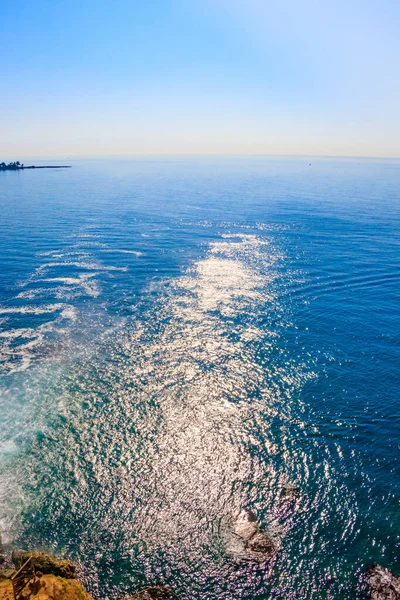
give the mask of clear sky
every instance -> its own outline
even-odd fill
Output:
[[[0,5],[0,89],[0,159],[34,156],[189,153],[309,154],[400,157],[400,1],[396,0],[14,0]]]

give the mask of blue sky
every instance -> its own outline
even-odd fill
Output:
[[[400,157],[400,35],[400,2],[392,0],[155,0],[28,0],[15,0],[2,6],[0,24],[1,69],[0,155],[4,157],[127,154],[226,153],[307,154]]]

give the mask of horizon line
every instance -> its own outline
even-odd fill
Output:
[[[204,152],[167,153],[159,152],[146,152],[144,153],[123,153],[101,154],[56,154],[26,155],[25,160],[58,160],[67,158],[72,160],[77,159],[94,159],[127,158],[152,157],[249,157],[309,158],[325,159],[331,158],[342,159],[375,160],[400,160],[400,156],[372,155],[331,154],[312,154],[290,153],[238,153],[240,152],[228,153],[212,152],[208,153]],[[15,156],[9,155],[5,160],[10,160],[10,157],[15,158]]]

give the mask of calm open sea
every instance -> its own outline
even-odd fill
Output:
[[[208,158],[72,161],[73,169],[0,173],[0,520],[4,541],[14,546],[43,547],[81,562],[86,585],[97,599],[115,598],[145,584],[169,584],[184,599],[359,599],[358,576],[372,560],[400,573],[399,448],[400,312],[400,161],[299,158]],[[251,507],[280,548],[274,565],[241,563],[228,551],[232,525],[241,507]],[[299,487],[299,497],[289,516],[280,519],[276,509],[282,489],[289,484]]]

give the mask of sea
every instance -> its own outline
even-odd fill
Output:
[[[399,445],[400,441],[400,160],[253,156],[156,157],[67,160],[72,168],[0,172],[0,527],[6,548],[39,548],[75,561],[83,583],[96,600],[116,600],[145,586],[167,585],[183,600],[354,599],[366,597],[360,582],[368,564],[376,562],[400,575]],[[231,549],[236,520],[242,509],[250,509],[276,546],[275,558],[265,561],[245,560]],[[283,513],[279,508],[288,488],[295,499]]]

